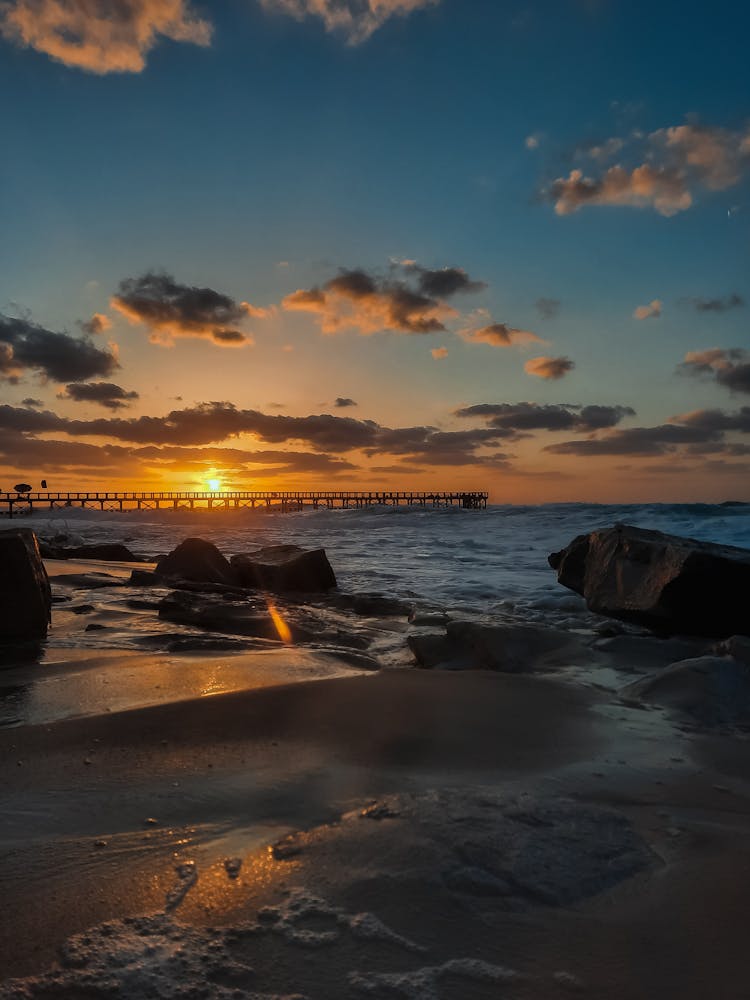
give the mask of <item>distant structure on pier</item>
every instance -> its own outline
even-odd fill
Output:
[[[112,511],[176,509],[222,509],[261,508],[279,510],[285,512],[302,510],[306,508],[353,509],[380,506],[415,506],[427,509],[454,507],[476,510],[486,508],[489,494],[483,491],[321,491],[207,491],[165,492],[117,491],[0,493],[0,513],[11,517],[32,512],[36,509],[53,509],[63,507],[96,508]]]

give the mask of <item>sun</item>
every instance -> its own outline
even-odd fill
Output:
[[[216,478],[212,478],[207,481],[210,492],[218,492],[221,488],[221,481]]]

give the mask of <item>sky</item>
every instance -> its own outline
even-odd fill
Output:
[[[750,500],[750,111],[749,8],[733,0],[706,5],[632,0],[110,0],[1,0],[0,10],[0,491],[22,482],[58,489],[351,489],[488,490],[494,503]]]

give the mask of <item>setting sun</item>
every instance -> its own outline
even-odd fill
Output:
[[[218,478],[213,478],[208,480],[208,487],[211,492],[216,492],[220,490],[221,486],[221,482]]]

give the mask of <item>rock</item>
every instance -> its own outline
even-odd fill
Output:
[[[188,538],[157,563],[155,571],[158,577],[176,578],[189,581],[219,583],[227,585],[237,585],[238,579],[237,573],[216,546],[210,542],[197,538]]]
[[[715,649],[716,655],[729,655],[742,662],[750,665],[750,637],[735,635],[716,645]]]
[[[336,579],[324,549],[305,550],[295,545],[278,545],[263,548],[251,553],[234,555],[230,561],[242,585],[277,593],[286,591],[309,592],[320,592],[336,587]]]
[[[479,669],[515,672],[547,668],[576,661],[585,654],[578,639],[556,629],[514,625],[487,625],[477,622],[453,621],[448,623],[445,633],[416,633],[408,636],[407,641],[420,667],[455,670]]]
[[[676,661],[699,656],[706,651],[708,645],[705,641],[673,638],[665,639],[649,635],[639,636],[621,635],[599,639],[592,644],[592,648],[606,653],[612,656],[616,669],[641,671],[665,668]]]
[[[51,617],[51,591],[34,532],[28,529],[14,529],[0,532],[0,564],[2,571],[0,578],[0,641],[36,640],[46,638],[48,625]]]
[[[140,558],[133,554],[123,543],[110,543],[75,546],[62,546],[47,542],[40,542],[40,549],[43,559],[91,559],[105,561],[141,562]]]
[[[565,549],[549,556],[549,563],[558,573],[558,582],[584,596],[591,611],[666,632],[715,637],[750,634],[750,617],[747,595],[750,590],[750,550],[709,543],[625,525],[616,525],[611,528],[576,537]]]
[[[732,657],[702,656],[674,663],[654,676],[640,680],[623,688],[619,694],[627,700],[651,703],[684,712],[709,725],[750,725],[750,665]]]

